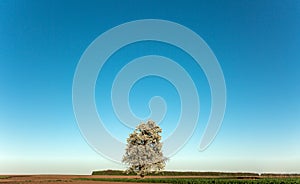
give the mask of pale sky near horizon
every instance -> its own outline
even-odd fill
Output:
[[[221,129],[212,144],[203,152],[198,151],[199,143],[209,115],[210,101],[209,87],[203,71],[188,64],[188,57],[171,46],[161,43],[149,42],[132,44],[117,53],[115,58],[127,60],[148,54],[158,54],[181,59],[179,63],[197,79],[199,94],[201,101],[201,112],[199,122],[193,135],[189,141],[167,164],[166,170],[223,171],[260,172],[300,172],[300,71],[300,1],[293,0],[287,1],[256,0],[228,1],[132,1],[34,1],[0,0],[0,174],[28,174],[32,173],[89,174],[92,170],[107,169],[124,169],[124,165],[119,164],[109,160],[94,151],[83,138],[77,125],[72,106],[72,83],[76,67],[82,54],[92,41],[106,31],[125,22],[142,19],[160,19],[172,21],[188,27],[202,37],[215,54],[223,71],[227,90],[227,100],[226,111]],[[166,121],[161,124],[165,138],[176,128],[176,119],[179,115],[179,101],[175,88],[166,81],[159,78],[150,77],[142,82],[138,82],[132,90],[130,98],[133,112],[145,118],[149,112],[145,105],[149,96],[158,93],[165,97],[168,108]],[[112,123],[106,123],[106,128],[119,139],[125,141],[130,131],[117,127]],[[97,80],[107,83],[113,79],[106,76],[115,74],[111,67],[119,67],[108,63]],[[109,105],[105,110],[98,109],[106,122],[116,122]],[[109,100],[102,94],[100,86],[96,86],[96,101],[98,105]],[[150,88],[156,90],[154,94],[146,90]]]

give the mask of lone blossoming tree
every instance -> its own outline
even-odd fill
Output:
[[[125,154],[123,157],[122,162],[129,166],[127,172],[134,172],[139,176],[143,177],[149,173],[154,172],[158,172],[165,168],[165,164],[167,159],[163,156],[162,149],[161,137],[159,134],[163,131],[156,123],[152,121],[148,121],[147,123],[142,123],[138,125],[132,134],[130,134],[127,140],[127,145]]]

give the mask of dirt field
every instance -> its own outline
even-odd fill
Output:
[[[21,175],[1,176],[0,174],[0,184],[65,184],[69,183],[76,184],[98,184],[96,183],[103,184],[120,184],[123,182],[115,182],[97,181],[93,181],[75,180],[73,179],[80,178],[135,178],[140,178],[137,176],[125,176],[105,175]],[[147,176],[144,178],[172,178],[176,177],[177,178],[184,177],[186,178],[190,176]],[[126,184],[137,184],[130,182],[126,182]]]
[[[0,180],[0,184],[65,184],[69,183],[76,184],[98,184],[96,183],[103,184],[120,184],[123,182],[114,182],[98,181],[94,181],[76,180],[76,178],[132,178],[136,179],[140,177],[136,176],[125,176],[105,175],[13,175],[9,176],[0,176],[0,178],[4,178]],[[207,178],[204,176],[199,177],[195,176],[147,176],[144,178]],[[126,182],[126,184],[137,184],[130,182]]]
[[[0,184],[65,184],[69,183],[76,184],[120,184],[123,182],[116,182],[98,181],[76,180],[76,178],[131,178],[136,179],[140,177],[134,176],[127,176],[105,175],[21,175],[1,176],[0,174]],[[147,176],[144,178],[218,178],[218,176]],[[244,179],[253,179],[252,177],[244,176],[246,177],[240,176]],[[130,182],[126,182],[126,184],[136,184],[138,183]],[[273,178],[283,178],[285,177],[279,176]],[[264,177],[258,177],[261,178],[266,178]]]
[[[16,175],[6,176],[8,175],[2,176],[0,174],[0,184],[64,184],[72,182],[72,184],[93,184],[97,183],[106,184],[119,184],[122,182],[115,182],[95,181],[89,181],[75,180],[73,179],[80,178],[140,178],[136,176],[125,176],[105,175]],[[183,177],[188,178],[189,176],[147,176],[144,178],[172,178],[176,177],[177,178],[181,178]],[[126,182],[128,184],[132,184],[134,183]]]
[[[106,184],[120,184],[120,182],[115,182],[95,181],[87,181],[75,180],[73,179],[80,178],[138,178],[135,176],[101,176],[81,175],[16,175],[12,176],[5,176],[1,177],[4,179],[0,179],[0,184],[65,184],[69,183],[76,184],[93,184],[97,183]],[[131,184],[133,183],[129,183],[127,184]]]

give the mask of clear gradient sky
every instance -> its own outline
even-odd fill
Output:
[[[108,101],[107,109],[100,105],[106,100],[107,91],[101,91],[100,85],[109,85],[118,67],[113,61],[121,58],[125,61],[148,54],[157,54],[176,59],[197,80],[199,93],[201,100],[201,115],[196,131],[184,148],[171,158],[167,165],[167,170],[230,171],[272,172],[300,172],[300,60],[300,2],[295,0],[285,1],[258,0],[252,1],[147,1],[24,1],[0,0],[0,174],[13,173],[58,173],[87,174],[96,169],[123,169],[124,166],[105,159],[94,151],[84,140],[77,125],[72,106],[72,83],[75,70],[80,57],[89,44],[102,33],[113,27],[126,22],[139,19],[163,19],[179,23],[193,30],[203,38],[214,52],[223,70],[227,88],[227,107],[223,123],[219,133],[213,143],[203,152],[198,151],[199,142],[208,118],[210,107],[209,87],[201,69],[189,64],[189,57],[169,45],[155,42],[148,42],[129,45],[117,52],[105,66],[99,76],[96,88],[96,98],[99,112],[107,123],[106,128],[124,142],[130,130],[123,128],[116,128],[118,122],[113,115]],[[145,102],[152,95],[162,95],[168,104],[168,110],[165,122],[161,124],[166,138],[174,130],[179,111],[178,95],[171,84],[159,78],[150,77],[142,82],[136,84],[132,90],[130,98],[133,111],[139,116],[147,116],[149,112]],[[159,89],[154,92],[146,91],[150,89]]]

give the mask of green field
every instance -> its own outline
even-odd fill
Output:
[[[165,178],[152,178],[138,179],[116,178],[80,178],[76,180],[80,180],[98,181],[119,182],[130,182],[151,183],[163,183],[184,184],[300,184],[300,178],[271,178],[251,179],[247,179],[217,178]]]
[[[256,173],[238,172],[234,173],[226,172],[202,172],[182,171],[163,171],[156,174],[155,173],[147,174],[150,176],[200,176],[229,177],[237,177],[235,178],[246,177],[256,178],[265,177],[271,178],[284,177],[299,177],[300,179],[300,174],[282,174],[264,173],[260,174]],[[135,173],[131,173],[127,174],[124,171],[120,170],[103,170],[101,171],[94,171],[93,170],[92,175],[114,175],[118,176],[123,175],[136,175]]]
[[[173,176],[177,178],[148,178],[141,179],[129,178],[79,178],[79,180],[105,181],[124,182],[159,183],[163,183],[186,184],[184,183],[193,184],[300,184],[300,174],[275,174],[265,173],[261,174],[255,173],[241,173],[243,172],[238,173],[220,172],[189,172],[169,171],[165,171],[157,174],[148,174],[151,176],[167,176],[171,177]],[[94,171],[91,175],[110,175],[114,176],[127,175],[124,171],[118,170],[107,170],[103,171]],[[137,175],[133,173],[129,173],[130,176]],[[182,178],[178,178],[178,175],[184,177]],[[190,178],[194,176],[196,178]]]

